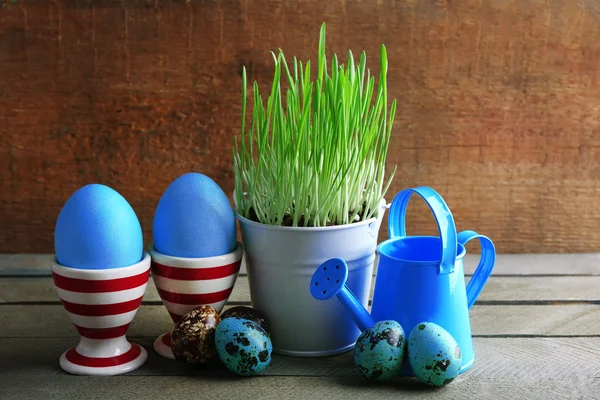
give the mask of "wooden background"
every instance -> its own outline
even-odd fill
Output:
[[[600,1],[408,0],[299,0],[151,2],[145,1],[40,1],[0,0],[0,252],[53,252],[53,225],[63,203],[79,186],[95,182],[112,186],[131,202],[150,241],[153,212],[163,190],[176,177],[190,170],[205,173],[219,183],[228,194],[232,191],[231,147],[240,125],[240,70],[246,64],[251,78],[266,88],[272,76],[272,60],[268,52],[281,46],[288,58],[316,59],[320,22],[328,22],[328,52],[344,56],[350,47],[356,54],[365,49],[371,69],[378,70],[378,47],[384,42],[389,50],[389,94],[399,100],[388,164],[399,166],[388,200],[401,188],[425,184],[438,190],[450,205],[459,229],[475,229],[493,238],[499,252],[584,252],[600,250]],[[409,206],[409,233],[430,232],[433,222],[423,205]]]

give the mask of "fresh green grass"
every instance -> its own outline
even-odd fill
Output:
[[[386,158],[396,107],[395,98],[388,113],[386,80],[388,66],[386,48],[381,45],[379,82],[375,90],[375,80],[366,67],[366,55],[364,50],[357,65],[350,50],[346,66],[334,54],[329,74],[325,52],[326,27],[323,23],[320,33],[316,81],[311,81],[310,60],[304,64],[295,58],[289,67],[282,51],[273,55],[275,70],[271,91],[265,105],[256,81],[253,86],[253,101],[252,122],[248,132],[245,123],[246,116],[247,82],[245,67],[242,76],[242,116],[241,137],[236,137],[233,152],[235,179],[234,199],[237,211],[241,216],[272,225],[312,226],[343,225],[377,216],[380,202],[392,181],[395,169],[385,181]],[[281,79],[288,80],[284,99]]]

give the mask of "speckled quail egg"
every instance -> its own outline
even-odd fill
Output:
[[[410,333],[408,341],[408,358],[410,366],[417,378],[422,382],[432,386],[442,386],[449,383],[457,377],[462,363],[462,356],[461,351],[457,343],[450,333],[438,325],[430,322],[422,322],[414,326]]]
[[[221,315],[221,320],[233,317],[238,317],[250,320],[256,322],[270,337],[270,329],[268,324],[263,314],[257,310],[253,308],[244,306],[235,306],[224,311]]]
[[[221,321],[217,327],[215,334],[215,343],[218,355],[223,364],[232,372],[242,376],[252,376],[261,373],[269,364],[271,360],[272,348],[272,343],[269,336],[256,322],[246,319],[238,317],[230,317]]]
[[[203,305],[188,312],[176,325],[171,334],[171,345],[173,353],[176,359],[190,364],[197,365],[208,364],[216,354],[215,344],[214,346],[215,331],[220,321],[219,313],[212,307],[207,305]]]
[[[379,321],[371,328],[365,330],[359,337],[355,346],[354,353],[354,361],[355,365],[358,369],[366,378],[381,381],[388,380],[398,375],[401,369],[404,359],[406,343],[404,330],[398,322],[391,320]]]

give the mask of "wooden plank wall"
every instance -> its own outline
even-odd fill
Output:
[[[378,47],[384,42],[389,50],[389,93],[399,101],[388,163],[399,167],[389,198],[403,187],[426,184],[437,189],[451,206],[459,229],[475,229],[492,237],[500,252],[583,252],[600,250],[600,63],[600,0],[564,0],[358,1],[354,0],[166,1],[47,1],[0,0],[0,252],[53,252],[53,224],[62,205],[76,188],[91,182],[105,183],[122,193],[133,205],[150,240],[153,211],[162,192],[172,179],[188,171],[206,172],[230,194],[232,190],[231,148],[234,134],[239,134],[241,67],[246,64],[251,78],[266,88],[273,72],[269,51],[281,47],[289,58],[315,59],[320,22],[328,22],[328,50],[344,56],[350,47],[355,54],[366,49],[371,69],[378,70]],[[423,205],[410,205],[409,233],[432,232],[432,221]]]

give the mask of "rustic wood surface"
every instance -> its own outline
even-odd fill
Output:
[[[590,253],[586,254],[503,254],[497,258],[493,271],[493,276],[508,276],[513,275],[526,276],[581,275],[586,276],[600,275],[600,253]],[[0,254],[0,277],[21,276],[51,276],[50,268],[54,255],[50,254]],[[477,266],[480,259],[479,255],[466,254],[464,258],[464,269],[467,276],[472,274]],[[243,276],[246,272],[245,258],[243,258],[240,272]]]
[[[509,305],[483,305],[477,304],[471,309],[473,335],[477,337],[500,337],[511,336],[526,337],[549,336],[562,337],[573,336],[600,337],[600,307],[596,304],[558,304],[553,305],[523,304]],[[0,304],[0,321],[6,321],[0,328],[0,337],[13,338],[33,338],[37,337],[58,338],[78,337],[75,328],[69,321],[62,306],[57,303],[40,305],[33,302],[27,304],[10,302],[6,304]],[[144,304],[138,311],[128,332],[128,336],[133,338],[156,337],[170,330],[172,324],[164,305]],[[31,321],[37,321],[44,329],[23,329],[31,325]],[[247,301],[242,305],[250,305]]]
[[[510,277],[490,277],[486,286],[486,290],[482,292],[478,300],[478,304],[496,304],[511,301],[536,301],[540,303],[557,302],[590,302],[589,297],[600,293],[600,276],[584,276],[542,277],[532,276],[515,280]],[[0,302],[29,302],[50,303],[58,300],[53,284],[52,278],[45,278],[31,277],[26,279],[20,278],[10,278],[0,279]],[[232,304],[240,304],[246,302],[249,296],[248,276],[239,276],[229,300]],[[161,302],[153,281],[148,282],[147,290],[143,300],[145,304],[156,304]],[[372,281],[372,289],[376,282]]]
[[[106,184],[121,192],[134,206],[149,242],[153,212],[163,190],[176,177],[191,170],[209,174],[229,195],[232,191],[231,147],[240,125],[240,70],[245,64],[252,80],[267,88],[273,70],[269,50],[282,48],[290,58],[315,59],[319,24],[328,22],[328,50],[344,57],[348,49],[367,51],[369,67],[377,71],[379,44],[385,43],[389,52],[389,95],[398,99],[398,110],[389,155],[389,165],[399,165],[389,198],[404,186],[427,185],[436,188],[450,205],[460,229],[474,229],[491,236],[500,252],[592,252],[600,250],[600,209],[598,205],[600,162],[600,4],[599,0],[515,1],[471,0],[458,1],[346,0],[168,1],[130,0],[118,1],[62,0],[50,1],[0,0],[0,252],[51,252],[54,222],[63,203],[79,186],[94,182]],[[409,209],[409,232],[431,232],[433,223],[424,205],[416,204]]]
[[[31,274],[19,277],[18,271],[39,270],[49,255],[0,255],[0,399],[136,398],[171,399],[320,398],[343,399],[347,398],[442,399],[470,398],[487,399],[597,399],[600,387],[600,303],[598,254],[576,255],[500,255],[496,269],[470,313],[476,358],[475,366],[448,386],[437,390],[426,388],[411,379],[399,379],[383,384],[366,383],[353,366],[351,352],[339,356],[314,359],[276,356],[260,377],[241,380],[219,366],[209,369],[195,369],[160,357],[152,351],[152,340],[172,327],[168,315],[151,288],[128,333],[129,338],[149,349],[149,359],[143,367],[124,376],[107,378],[76,377],[63,372],[57,363],[60,354],[77,343],[78,337],[55,293],[49,276]],[[250,304],[246,276],[242,275],[236,284],[236,304]],[[546,266],[552,273],[545,273]]]
[[[476,337],[473,342],[477,352],[477,366],[464,373],[464,377],[473,381],[481,379],[552,379],[598,377],[600,370],[598,359],[600,355],[600,337],[552,338],[494,338]],[[38,379],[51,378],[64,374],[56,363],[65,350],[78,344],[77,338],[41,338],[0,338],[6,348],[2,363],[5,368],[12,365],[15,375],[29,369]],[[339,356],[319,358],[298,358],[275,355],[267,368],[262,372],[260,376],[290,376],[313,377],[352,377],[361,381],[361,373],[353,366],[352,351]],[[236,377],[219,364],[213,365],[209,368],[189,368],[186,364],[164,359],[155,354],[149,354],[148,361],[140,368],[127,374],[131,377],[144,376],[199,376]],[[131,339],[152,352],[152,344],[155,337]],[[71,384],[76,383],[78,377],[71,376]],[[108,384],[109,380],[105,378],[103,383]],[[4,373],[1,379],[8,377]]]
[[[552,393],[552,399],[593,399],[600,390],[600,380],[596,378],[576,378],[543,380],[505,379],[484,379],[470,380],[466,377],[459,378],[454,382],[455,386],[437,390],[427,389],[412,381],[394,381],[386,384],[368,385],[363,382],[358,383],[356,377],[338,377],[334,379],[326,377],[264,377],[248,380],[199,376],[188,377],[176,376],[140,376],[133,379],[129,377],[112,377],[110,385],[98,385],[96,378],[80,377],[76,385],[70,384],[68,377],[58,375],[51,378],[44,377],[41,382],[32,386],[28,376],[11,374],[11,380],[6,389],[7,398],[19,398],[23,392],[20,388],[29,385],[28,393],[34,398],[55,399],[74,398],[98,399],[115,398],[115,394],[126,393],[129,400],[134,393],[139,399],[247,399],[251,395],[261,399],[298,399],[309,398],[338,400],[357,399],[382,399],[453,400],[465,398],[509,400],[535,399],[546,393]]]

